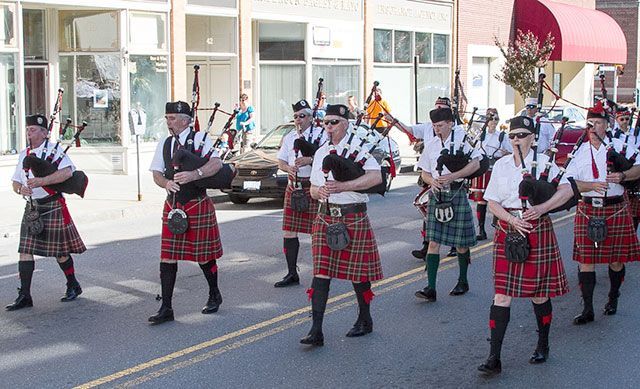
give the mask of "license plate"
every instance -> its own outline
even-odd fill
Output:
[[[261,184],[261,182],[259,181],[244,181],[243,184],[243,189],[246,190],[260,190]]]

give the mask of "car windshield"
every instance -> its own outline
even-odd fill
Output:
[[[281,144],[282,138],[292,130],[294,129],[294,124],[286,124],[284,125],[280,125],[270,132],[260,141],[256,147],[256,149],[279,149]]]
[[[544,116],[548,117],[551,121],[561,121],[563,116],[563,110],[561,109],[553,109]]]

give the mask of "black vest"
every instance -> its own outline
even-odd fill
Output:
[[[183,205],[196,198],[206,196],[206,189],[197,187],[193,182],[180,185],[180,190],[175,193],[175,201]],[[174,167],[172,163],[171,152],[171,144],[172,137],[170,136],[166,138],[163,148],[163,157],[165,168],[163,176],[168,180],[172,180],[176,172],[178,172]],[[194,152],[194,142],[195,132],[191,131],[187,138],[185,146],[179,146],[184,148],[191,152]],[[173,198],[173,194],[168,194],[168,201],[172,202]]]

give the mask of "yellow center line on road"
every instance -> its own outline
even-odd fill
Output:
[[[97,387],[172,361],[256,331],[309,312],[308,306],[275,317],[265,321],[231,332],[221,336],[148,361],[97,379],[75,387],[79,389],[87,389]],[[208,355],[206,359],[251,343],[293,327],[309,320],[306,316],[285,324],[281,325],[270,330],[233,343],[229,345],[216,349],[182,362],[143,376],[137,379],[143,379],[149,376],[151,380],[153,375],[168,369],[172,371],[180,368],[181,364],[189,365],[197,362],[198,358]],[[376,289],[377,295],[417,281],[423,277],[420,275],[385,288],[379,289],[383,286],[408,277],[424,272],[424,265],[371,284]],[[353,296],[353,292],[348,292],[329,299],[327,304],[332,304]],[[327,309],[327,314],[356,303],[354,299]],[[472,254],[493,246],[493,242],[488,242],[470,249]],[[556,223],[573,217],[576,213],[570,213],[553,221]],[[455,263],[439,267],[439,272],[455,267]],[[453,261],[457,257],[451,257],[443,260],[439,263],[444,264]],[[188,363],[193,359],[194,363]]]

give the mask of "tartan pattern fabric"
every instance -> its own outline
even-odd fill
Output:
[[[314,275],[324,275],[330,277],[358,282],[375,281],[383,278],[381,263],[376,240],[366,212],[348,214],[342,217],[332,217],[320,213],[313,223],[312,240],[312,250],[314,269]],[[341,222],[346,224],[351,241],[345,249],[338,251],[331,250],[326,243],[326,223],[330,224]]]
[[[628,202],[629,207],[629,211],[631,215],[632,218],[636,218],[640,217],[640,195],[636,194],[631,194],[627,191],[625,191],[625,196]]]
[[[162,220],[161,249],[161,258],[172,260],[185,260],[203,263],[220,258],[223,254],[217,222],[214,205],[211,199],[207,197],[203,199],[199,198],[190,201],[181,207],[188,216],[188,230],[183,234],[173,234],[168,228],[167,221],[167,217],[171,207],[168,201],[165,201]]]
[[[485,201],[483,196],[486,189],[491,176],[491,170],[488,170],[484,175],[477,177],[473,178],[471,182],[471,186],[469,195],[469,199],[476,202]]]
[[[37,255],[47,257],[59,257],[66,256],[73,253],[78,254],[82,253],[87,250],[68,211],[64,198],[60,198],[59,200],[36,206],[41,215],[41,218],[44,224],[44,230],[39,236],[33,236],[29,235],[26,227],[25,215],[23,217],[20,229],[20,239],[18,253]],[[25,206],[25,214],[27,210],[27,206]]]
[[[581,201],[578,205],[574,222],[574,237],[573,260],[585,264],[607,264],[615,262],[625,262],[638,261],[640,256],[640,248],[636,233],[633,228],[633,221],[626,202],[599,208],[595,208],[588,204]],[[598,244],[598,249],[587,236],[588,219],[585,215],[592,217],[605,217],[608,232],[606,239]]]
[[[317,215],[319,206],[319,202],[311,198],[310,191],[310,187],[303,188],[309,200],[309,209],[304,212],[296,212],[291,207],[291,194],[294,189],[290,183],[286,188],[285,195],[283,213],[283,220],[282,231],[290,231],[300,233],[311,234],[313,222]],[[299,181],[303,181],[301,178]]]
[[[493,257],[494,285],[496,294],[502,294],[513,297],[556,297],[568,293],[568,283],[552,222],[548,216],[544,216],[537,220],[529,221],[535,228],[528,236],[530,247],[529,257],[522,263],[514,263],[507,260],[505,254],[505,244],[506,232],[516,232],[516,230],[503,220],[499,220],[500,228],[496,229],[494,237]]]
[[[477,242],[476,237],[472,211],[470,206],[464,189],[453,190],[448,194],[442,194],[442,201],[451,201],[453,207],[454,215],[452,220],[446,223],[442,223],[436,220],[434,205],[438,196],[432,192],[429,196],[429,201],[427,206],[426,233],[425,240],[436,242],[443,245],[464,248],[475,246]]]

